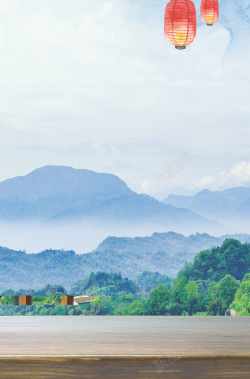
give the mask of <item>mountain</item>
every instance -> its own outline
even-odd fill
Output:
[[[106,251],[111,250],[117,252],[121,252],[125,251],[132,254],[137,253],[153,253],[160,251],[168,252],[170,254],[175,254],[181,252],[189,253],[193,254],[207,248],[221,243],[222,237],[214,237],[207,234],[202,234],[196,233],[196,235],[185,236],[174,232],[169,232],[165,233],[155,233],[150,237],[137,237],[133,238],[121,237],[108,237],[97,247],[96,251]]]
[[[214,191],[204,190],[192,196],[186,196],[170,195],[162,201],[165,204],[187,209],[207,218],[216,220],[226,225],[237,225],[237,223],[246,226],[245,221],[250,225],[250,188],[246,187],[236,187],[221,191]]]
[[[104,223],[114,223],[153,225],[155,231],[159,226],[165,230],[185,228],[185,232],[207,231],[208,233],[219,226],[187,209],[179,209],[172,205],[165,204],[147,195],[135,193],[120,179],[116,175],[97,173],[92,171],[62,166],[46,166],[35,170],[27,175],[6,180],[0,184],[0,221],[19,221],[36,220],[52,223],[78,221],[96,221]]]
[[[123,196],[132,196],[133,192],[125,183],[116,176],[111,174],[104,174],[82,169],[74,169],[70,167],[60,166],[46,166],[35,170],[25,176],[21,176],[10,179],[0,183],[0,217],[5,219],[20,218],[48,218],[67,210],[83,209],[91,206],[93,202],[97,204],[112,198]]]
[[[184,267],[185,262],[190,262],[199,251],[219,245],[224,241],[226,235],[219,238],[210,236],[206,234],[198,234],[187,237],[171,232],[169,233],[154,233],[151,237],[137,238],[116,238],[112,237],[108,238],[99,245],[97,249],[90,253],[78,255],[73,251],[55,250],[46,250],[37,254],[26,254],[25,252],[12,250],[6,248],[0,247],[0,291],[11,288],[17,290],[21,288],[27,289],[31,288],[36,289],[44,286],[47,284],[59,284],[67,288],[69,288],[73,282],[88,277],[91,272],[105,271],[117,273],[121,272],[123,277],[134,278],[146,271],[157,272],[163,275],[174,276]],[[234,237],[242,242],[250,241],[250,235],[236,235],[227,237]]]

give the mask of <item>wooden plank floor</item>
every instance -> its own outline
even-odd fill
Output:
[[[69,378],[96,378],[113,379],[111,378],[132,379],[161,379],[165,378],[176,379],[210,379],[233,378],[250,379],[250,359],[246,358],[215,358],[181,358],[170,364],[167,358],[160,358],[160,366],[156,366],[159,362],[154,358],[114,358],[109,357],[97,358],[29,358],[4,358],[0,359],[0,375],[1,379],[14,378],[27,379],[32,378],[42,379],[49,378],[56,379],[60,378],[64,379]]]
[[[221,378],[250,378],[250,317],[244,317],[100,317],[96,316],[80,317],[0,317],[0,378],[125,378],[151,379],[156,378],[186,378],[190,379]]]

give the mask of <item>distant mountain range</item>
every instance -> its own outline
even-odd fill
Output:
[[[207,234],[198,234],[187,237],[176,233],[171,232],[169,233],[154,233],[151,237],[121,238],[110,237],[105,240],[91,253],[76,255],[74,251],[52,250],[47,250],[37,254],[26,254],[25,252],[12,250],[6,248],[0,247],[0,291],[11,288],[17,290],[21,288],[39,288],[48,284],[59,284],[69,288],[74,281],[88,277],[91,272],[103,271],[121,273],[124,277],[134,278],[145,271],[158,272],[165,275],[171,276],[175,276],[179,270],[183,268],[185,262],[190,262],[199,251],[219,245],[223,242],[225,238],[231,236],[223,236],[219,238],[213,237]],[[233,237],[243,242],[250,241],[250,235],[234,235]]]
[[[137,237],[133,238],[121,237],[109,237],[99,244],[96,250],[100,252],[104,251],[123,252],[125,251],[132,254],[136,253],[154,253],[158,251],[162,251],[167,252],[172,255],[182,252],[189,254],[193,257],[198,252],[204,249],[219,245],[227,238],[233,238],[238,240],[243,243],[250,242],[250,235],[244,234],[224,235],[220,237],[215,237],[205,233],[201,234],[197,233],[194,235],[186,236],[173,232],[169,232],[165,233],[155,233],[150,237]]]
[[[207,233],[215,236],[236,233],[248,233],[250,229],[250,188],[241,187],[223,191],[214,191],[204,190],[192,196],[180,196],[170,195],[162,202],[145,194],[138,194],[130,189],[125,182],[115,175],[99,173],[83,169],[78,169],[62,166],[46,166],[35,170],[27,175],[6,180],[0,183],[0,245],[8,246],[14,249],[26,249],[30,252],[38,252],[47,248],[58,249],[58,248],[73,249],[79,254],[93,249],[108,236],[136,236],[150,235],[155,232],[164,232],[172,231],[186,235],[198,233]]]
[[[26,252],[0,248],[0,289],[38,288],[47,284],[60,284],[68,288],[74,280],[85,278],[93,271],[121,272],[123,276],[134,278],[145,271],[158,272],[165,275],[173,276],[200,251],[221,244],[225,238],[232,237],[244,242],[250,242],[250,235],[246,234],[226,235],[230,229],[223,228],[221,224],[232,226],[231,230],[238,230],[233,226],[242,222],[244,231],[248,231],[247,223],[250,219],[250,188],[235,188],[223,191],[203,191],[191,196],[170,196],[162,202],[144,194],[138,194],[133,191],[117,176],[110,174],[104,174],[62,166],[46,166],[36,170],[25,176],[13,178],[0,183],[0,245],[20,247],[24,248],[32,242],[37,252],[48,247],[65,247],[65,240],[69,249],[76,245],[79,253],[89,251],[99,244],[97,248],[90,253],[77,255],[73,250],[67,251],[53,248],[37,254],[26,254]],[[117,235],[149,235],[156,231],[151,237],[113,237]],[[208,234],[223,235],[222,237],[214,237]],[[89,238],[92,247],[87,247]],[[42,243],[44,248],[38,250]]]
[[[233,225],[236,227],[237,225],[246,226],[246,221],[250,226],[250,188],[246,187],[237,187],[221,191],[214,191],[204,190],[192,196],[186,196],[170,195],[165,199],[163,200],[163,204],[172,205],[179,208],[184,208],[194,212],[206,218],[213,219],[226,225]]]
[[[147,195],[134,193],[121,179],[114,175],[97,173],[92,171],[62,166],[46,166],[35,170],[26,176],[15,177],[0,183],[0,221],[19,221],[36,220],[53,223],[64,222],[69,222],[73,220],[98,220],[98,222],[109,223],[151,225],[157,230],[159,226],[165,230],[175,230],[180,231],[183,227],[187,233],[199,231],[204,232],[210,232],[216,229],[219,225],[187,209],[178,208],[170,204],[165,204]]]

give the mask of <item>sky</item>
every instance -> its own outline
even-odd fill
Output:
[[[194,42],[183,51],[179,51],[165,40],[163,21],[166,2],[157,0],[117,0],[113,1],[97,0],[0,0],[0,181],[19,175],[24,175],[37,168],[46,165],[63,165],[116,174],[138,193],[146,193],[161,199],[172,193],[193,193],[206,188],[214,190],[250,184],[250,155],[249,151],[250,133],[250,65],[249,22],[250,10],[249,1],[220,0],[220,18],[212,28],[202,23],[199,16],[200,1],[194,0],[197,13],[197,35]]]

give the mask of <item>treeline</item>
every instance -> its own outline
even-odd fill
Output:
[[[187,264],[184,269],[177,276],[185,276],[189,280],[205,280],[218,282],[220,280],[228,274],[232,275],[237,280],[241,281],[246,273],[250,272],[250,244],[247,243],[243,244],[239,241],[234,239],[226,239],[223,243],[221,247],[216,247],[203,251],[196,255],[193,263]]]
[[[193,263],[187,264],[174,280],[158,273],[145,272],[137,277],[135,281],[123,278],[121,274],[102,272],[93,273],[87,278],[73,283],[68,293],[76,295],[87,294],[96,296],[94,301],[90,303],[73,307],[59,305],[60,296],[68,292],[61,286],[47,286],[40,290],[3,291],[0,301],[0,314],[27,315],[167,315],[222,315],[229,314],[229,308],[234,309],[237,315],[250,315],[250,245],[241,243],[233,239],[226,239],[222,246],[200,252],[195,258]],[[34,296],[34,306],[15,306],[3,307],[6,295],[29,294]],[[35,303],[39,296],[48,296],[47,303]]]
[[[123,292],[133,294],[133,295],[141,291],[135,282],[126,278],[122,278],[121,273],[117,274],[118,273],[114,273],[98,272],[96,273],[92,272],[88,279],[79,280],[72,284],[70,291],[69,289],[69,294],[76,295],[80,295],[84,293],[95,295],[102,295],[109,296],[115,293],[119,292]]]

